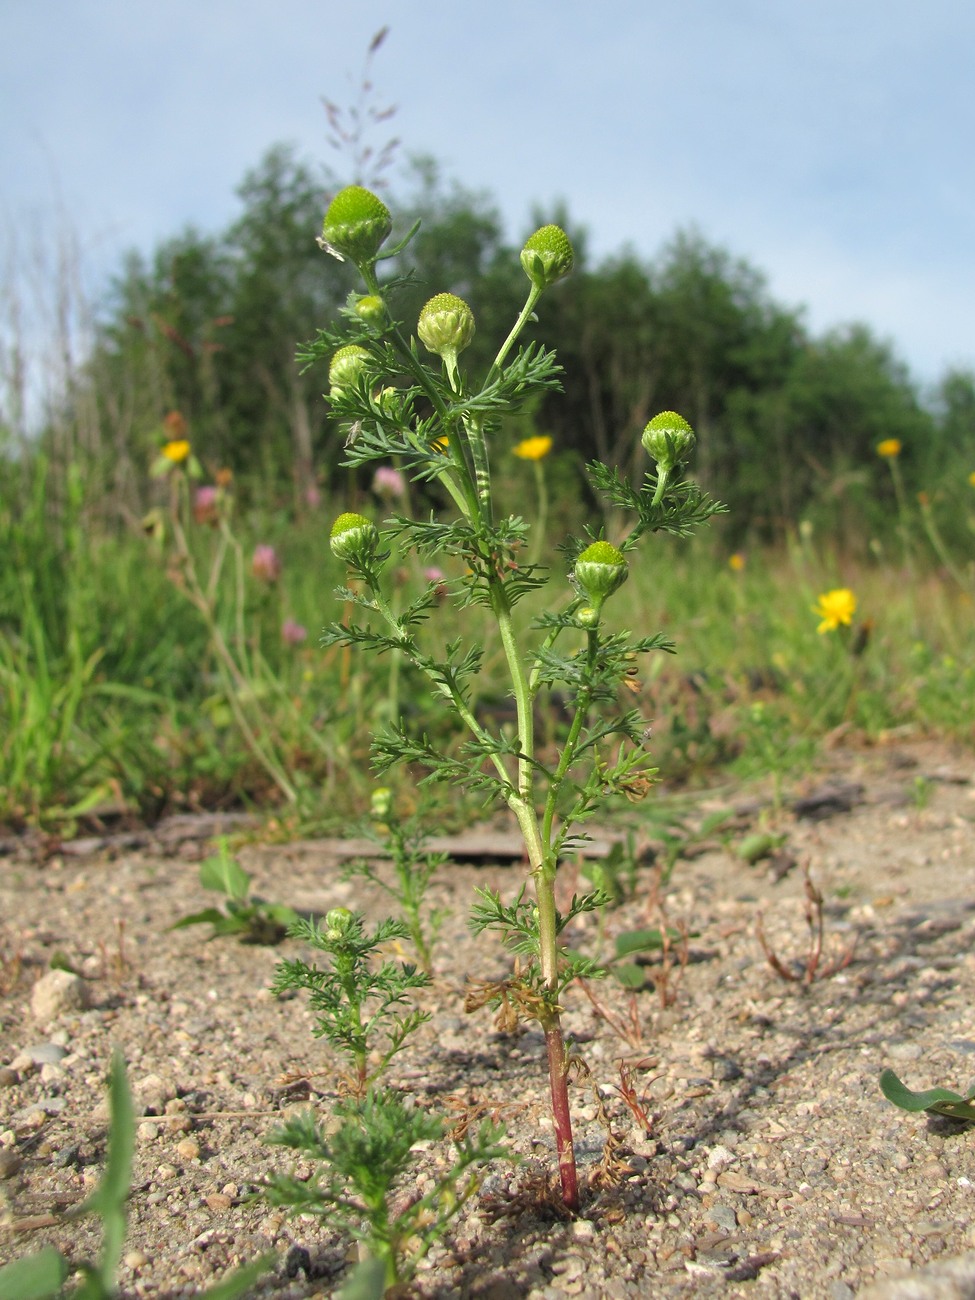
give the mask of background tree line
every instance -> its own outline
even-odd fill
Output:
[[[535,414],[536,428],[552,435],[565,466],[595,455],[640,474],[639,434],[650,415],[670,407],[687,416],[699,435],[695,472],[705,487],[729,503],[732,541],[746,534],[773,540],[801,517],[815,517],[848,544],[894,512],[889,479],[874,453],[878,441],[894,438],[903,443],[902,464],[908,483],[960,505],[975,463],[975,374],[949,371],[931,394],[922,394],[893,350],[863,325],[842,326],[817,337],[800,314],[772,300],[761,272],[690,230],[679,231],[655,259],[644,260],[628,250],[597,263],[586,252],[586,238],[565,211],[535,215],[564,224],[573,238],[578,264],[535,328],[536,337],[557,348],[566,372],[564,394],[553,395]],[[329,417],[325,373],[299,373],[295,346],[331,321],[352,284],[346,269],[315,244],[328,194],[320,172],[280,145],[269,151],[238,188],[242,213],[226,230],[210,235],[188,227],[145,256],[127,256],[102,307],[89,355],[75,367],[60,410],[34,445],[51,459],[55,480],[69,462],[83,473],[88,501],[105,522],[138,519],[148,502],[146,467],[158,446],[165,413],[179,410],[205,466],[231,468],[244,498],[260,506],[303,508],[311,483],[325,492],[348,484],[341,463],[342,434]],[[400,318],[411,327],[426,296],[449,288],[471,301],[479,331],[464,361],[471,369],[484,365],[523,300],[525,278],[491,199],[445,183],[431,161],[419,160],[389,202],[401,231],[419,216],[423,225],[408,254],[418,280],[400,294]]]

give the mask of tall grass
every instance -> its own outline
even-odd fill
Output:
[[[206,626],[172,581],[167,550],[136,534],[98,534],[83,526],[79,480],[68,475],[65,498],[53,512],[43,460],[8,467],[0,519],[0,824],[63,826],[119,816],[151,820],[178,808],[248,806],[272,810],[292,828],[340,823],[367,805],[364,736],[392,709],[390,664],[317,646],[318,629],[336,614],[332,590],[341,580],[327,546],[328,506],[296,523],[285,514],[237,519],[234,531],[245,556],[258,541],[274,543],[283,562],[280,579],[271,589],[246,577],[243,602],[249,668],[246,689],[256,695],[271,743],[298,795],[289,806],[235,725],[233,690],[242,688],[222,675]],[[654,754],[671,782],[701,780],[730,765],[740,772],[794,768],[810,761],[825,737],[845,733],[875,738],[898,727],[975,743],[975,618],[970,596],[944,572],[928,566],[910,582],[895,558],[849,560],[804,532],[783,549],[752,551],[733,569],[716,534],[694,545],[675,543],[653,569],[634,572],[618,603],[619,618],[644,631],[676,629],[679,654],[656,656],[631,687],[652,724]],[[813,606],[819,592],[836,585],[852,588],[859,604],[853,627],[818,636]],[[395,685],[398,699],[417,725],[438,730],[447,725],[411,686],[408,674]],[[488,657],[477,683],[478,708],[503,714],[507,704]],[[215,618],[230,639],[242,612],[229,596],[217,602]],[[404,597],[425,578],[414,556],[403,563]],[[281,634],[285,618],[308,629],[304,643],[288,643]],[[557,743],[559,718],[549,718],[544,733]],[[201,530],[191,542],[205,551],[211,540]]]

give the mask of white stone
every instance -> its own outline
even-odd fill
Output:
[[[48,972],[39,979],[35,985],[31,997],[31,1009],[35,1019],[42,1023],[53,1021],[66,1012],[82,1010],[89,1004],[88,985],[83,979],[69,971],[56,969]]]

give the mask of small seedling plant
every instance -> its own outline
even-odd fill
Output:
[[[601,908],[606,895],[598,888],[574,897],[563,912],[556,907],[557,866],[578,828],[612,796],[642,797],[653,783],[644,718],[619,702],[643,654],[674,648],[663,635],[634,636],[605,622],[605,605],[628,577],[629,557],[647,536],[662,532],[685,536],[721,508],[681,473],[696,439],[688,421],[668,410],[650,420],[641,438],[651,462],[638,487],[612,466],[590,463],[588,480],[613,516],[628,520],[622,535],[610,542],[599,527],[561,541],[561,573],[533,561],[529,526],[521,515],[503,510],[492,479],[491,458],[504,439],[505,422],[532,409],[561,382],[556,353],[522,337],[542,297],[572,270],[574,252],[564,230],[548,224],[529,237],[519,257],[529,284],[524,303],[485,373],[476,379],[463,371],[460,358],[475,334],[471,305],[451,292],[436,293],[422,308],[413,334],[396,320],[396,295],[404,277],[380,282],[380,263],[403,256],[416,227],[391,248],[392,215],[376,194],[354,185],[337,194],[326,213],[322,242],[324,249],[358,268],[364,291],[351,293],[339,328],[322,331],[304,352],[306,362],[328,361],[331,408],[347,427],[346,466],[391,461],[426,493],[440,494],[448,509],[422,518],[396,513],[381,528],[360,513],[341,513],[331,529],[331,548],[352,580],[336,594],[358,616],[329,626],[323,640],[369,653],[400,655],[425,677],[432,693],[454,712],[467,737],[453,750],[410,732],[398,720],[373,736],[373,761],[380,774],[397,762],[426,768],[426,780],[472,787],[511,810],[524,839],[530,877],[513,903],[481,890],[472,916],[474,931],[496,930],[516,957],[515,974],[497,995],[544,1031],[562,1194],[567,1208],[580,1206],[567,1082],[569,1064],[561,1020],[563,991],[574,978],[596,974],[594,962],[565,953],[561,937],[575,918]],[[448,576],[448,596],[461,611],[485,610],[490,631],[470,616],[470,634],[437,643],[424,626],[444,596],[439,580],[401,611],[392,600],[396,548],[438,563]],[[472,688],[488,644],[499,649],[516,714],[513,731],[478,719]],[[554,759],[544,762],[536,739],[534,707],[541,693],[555,690],[569,700],[570,722]],[[535,608],[528,628],[515,610],[525,600]]]
[[[406,923],[389,918],[370,931],[359,914],[338,906],[329,911],[322,924],[299,918],[289,932],[328,957],[321,967],[300,958],[279,963],[273,988],[276,993],[299,988],[307,992],[317,1019],[314,1035],[326,1038],[348,1065],[342,1084],[346,1096],[335,1105],[327,1127],[310,1110],[291,1117],[269,1137],[270,1143],[299,1151],[315,1165],[311,1179],[282,1174],[271,1178],[264,1189],[267,1200],[296,1214],[314,1214],[362,1242],[364,1255],[342,1295],[380,1298],[387,1288],[410,1279],[419,1261],[439,1239],[479,1184],[478,1167],[505,1155],[500,1127],[486,1120],[476,1134],[467,1132],[455,1138],[453,1155],[422,1196],[407,1195],[410,1171],[416,1162],[415,1144],[444,1138],[444,1122],[391,1089],[385,1082],[387,1067],[429,1015],[410,1004],[415,991],[429,984],[429,977],[412,966],[383,959],[380,948],[410,935]]]
[[[450,1222],[478,1189],[480,1165],[507,1156],[501,1129],[485,1120],[476,1134],[470,1133],[455,1140],[452,1157],[423,1195],[409,1195],[409,1174],[416,1164],[415,1144],[443,1139],[444,1123],[388,1088],[377,1085],[360,1098],[347,1098],[336,1105],[327,1128],[309,1110],[291,1118],[270,1136],[270,1143],[298,1151],[316,1163],[311,1179],[280,1174],[270,1179],[263,1192],[271,1204],[286,1207],[291,1213],[316,1216],[362,1242],[363,1256],[341,1295],[380,1299],[389,1288],[410,1279],[420,1261],[441,1238]]]
[[[329,910],[322,925],[312,919],[298,918],[289,929],[289,934],[330,958],[324,966],[313,965],[301,957],[279,963],[271,991],[277,994],[292,990],[305,990],[318,1020],[312,1034],[326,1039],[347,1062],[346,1088],[361,1099],[405,1044],[410,1035],[429,1018],[429,1014],[411,1005],[412,993],[428,984],[430,977],[410,964],[375,959],[381,947],[409,936],[406,923],[390,918],[368,931],[361,916],[342,906]]]
[[[246,943],[261,944],[276,944],[284,938],[290,926],[299,919],[297,913],[289,906],[270,903],[250,893],[251,878],[231,853],[226,838],[218,839],[218,852],[203,861],[200,867],[200,883],[203,888],[224,894],[224,908],[210,907],[182,918],[171,928],[176,929],[199,924],[212,925],[211,938],[232,935]]]

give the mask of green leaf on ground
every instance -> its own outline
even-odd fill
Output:
[[[925,1111],[964,1121],[975,1121],[975,1090],[966,1097],[941,1087],[918,1091],[909,1090],[890,1068],[885,1068],[880,1077],[880,1087],[886,1098],[895,1105],[909,1112]]]
[[[36,1254],[12,1262],[0,1269],[0,1300],[46,1300],[59,1294],[68,1272],[67,1262],[53,1246],[47,1246]]]
[[[204,888],[221,892],[231,899],[246,901],[249,892],[250,876],[226,850],[225,846],[221,844],[221,852],[205,860],[200,865],[200,883]]]

